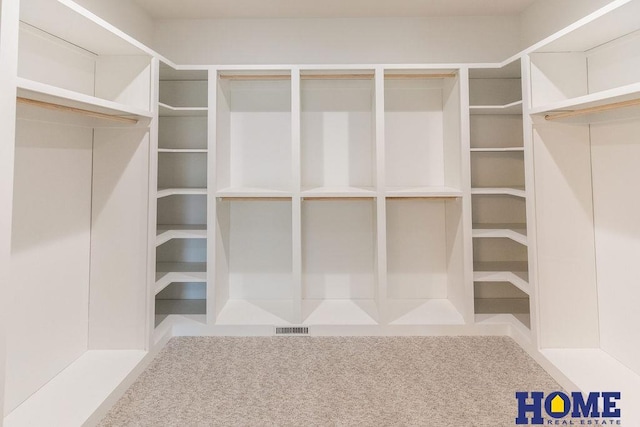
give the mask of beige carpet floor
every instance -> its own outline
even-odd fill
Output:
[[[558,384],[509,337],[269,337],[265,338],[185,337],[172,339],[150,366],[102,420],[101,426],[396,426],[513,426],[517,408],[514,392],[536,390],[548,392],[561,389]]]

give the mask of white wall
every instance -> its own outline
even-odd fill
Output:
[[[519,45],[519,17],[400,18],[320,19],[258,19],[198,20],[160,20],[156,22],[154,44],[158,51],[177,63],[192,64],[238,64],[361,63],[483,62],[500,61],[517,52]]]
[[[77,3],[139,41],[149,46],[153,44],[153,30],[154,24],[151,17],[133,1],[129,0],[73,0]]]
[[[615,0],[537,0],[521,14],[521,48],[523,49],[530,46],[565,27]]]
[[[4,408],[5,361],[6,349],[5,333],[6,311],[6,287],[9,282],[8,274],[9,270],[12,214],[13,177],[14,157],[15,122],[15,79],[17,71],[18,8],[18,0],[0,0],[0,207],[0,271],[0,426],[2,423]]]

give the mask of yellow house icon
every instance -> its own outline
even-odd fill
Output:
[[[565,411],[565,403],[564,399],[562,399],[560,395],[556,395],[551,401],[551,412],[554,413],[564,413]]]

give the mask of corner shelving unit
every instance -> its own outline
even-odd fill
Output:
[[[532,290],[529,284],[528,266],[525,173],[525,152],[523,134],[523,105],[520,61],[516,61],[500,69],[474,69],[470,71],[470,103],[471,157],[472,231],[474,251],[474,290],[476,323],[508,323],[522,331],[528,336],[531,323],[529,316]]]
[[[179,71],[162,64],[160,70],[158,145],[158,172],[156,254],[155,316],[156,327],[170,314],[197,315],[206,315],[207,281],[206,247],[207,243],[207,213],[206,198],[207,192],[208,118],[208,78],[207,71]]]

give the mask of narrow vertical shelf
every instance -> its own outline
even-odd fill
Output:
[[[470,69],[470,157],[472,197],[472,226],[474,269],[474,301],[477,324],[508,323],[527,334],[531,326],[530,303],[531,288],[528,281],[528,248],[526,207],[524,143],[523,131],[521,67],[519,59],[501,69]]]
[[[156,252],[155,317],[157,326],[167,317],[173,314],[206,315],[207,284],[207,217],[206,200],[208,168],[207,151],[208,76],[206,71],[179,72],[162,63],[160,70],[158,145],[158,189]]]

